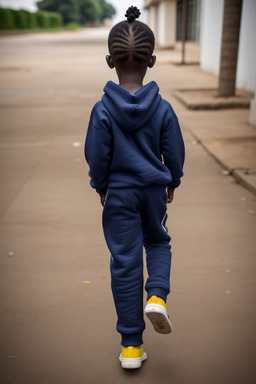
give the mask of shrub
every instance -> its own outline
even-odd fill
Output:
[[[49,27],[52,28],[60,28],[62,25],[62,19],[60,14],[51,12],[49,14],[48,12],[49,22]]]
[[[29,29],[33,29],[37,28],[37,18],[35,14],[36,13],[29,12]]]
[[[26,23],[26,27],[24,28],[28,29],[32,29],[34,28],[33,24],[33,20],[34,22],[35,20],[32,15],[32,13],[26,10],[23,11],[23,12],[25,16],[24,19],[25,17]],[[32,26],[31,24],[32,21]]]
[[[14,29],[14,20],[12,11],[9,9],[0,8],[0,30],[9,30]]]
[[[37,25],[38,28],[49,28],[49,20],[48,13],[41,11],[39,11],[35,13],[36,17]]]
[[[56,28],[61,28],[62,24],[62,18],[60,14],[52,12],[48,12],[40,11],[33,13],[26,10],[17,10],[4,8],[0,8],[0,30],[5,30],[18,29],[16,30],[25,29],[33,29],[37,28],[41,29]]]
[[[28,24],[27,18],[27,14],[26,11],[22,10],[18,10],[13,12],[14,20],[15,29],[26,29]]]

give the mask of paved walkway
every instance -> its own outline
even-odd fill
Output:
[[[143,340],[149,357],[140,371],[125,372],[119,366],[120,339],[115,330],[116,317],[110,288],[109,273],[109,255],[101,230],[101,209],[98,197],[88,185],[87,167],[83,159],[83,144],[90,110],[101,95],[104,83],[110,79],[116,81],[115,74],[104,65],[106,50],[106,32],[101,30],[87,30],[73,33],[43,34],[0,38],[1,63],[0,68],[1,87],[0,98],[1,124],[0,162],[1,182],[1,258],[0,379],[2,384],[94,384],[98,383],[197,384],[253,384],[256,378],[255,363],[256,346],[255,333],[255,237],[256,203],[254,194],[236,182],[230,171],[241,167],[255,171],[255,155],[250,151],[256,128],[247,124],[249,110],[196,111],[187,110],[173,95],[178,89],[213,88],[218,84],[215,77],[201,71],[197,65],[182,66],[169,63],[179,59],[179,51],[157,51],[158,65],[148,72],[146,81],[153,79],[159,83],[162,95],[172,102],[181,122],[187,151],[184,179],[173,204],[169,206],[169,229],[173,239],[172,293],[167,303],[174,328],[173,334],[165,337],[154,333],[149,323]],[[193,59],[197,57],[198,51],[192,46],[188,54]]]

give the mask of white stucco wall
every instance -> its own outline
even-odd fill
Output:
[[[243,0],[243,4],[241,22],[240,36],[238,57],[237,76],[237,87],[249,91],[254,92],[256,88],[256,0]]]
[[[201,5],[201,18],[202,22],[201,27],[201,65],[202,69],[218,76],[219,72],[220,60],[221,46],[222,30],[223,16],[224,0],[202,0]]]

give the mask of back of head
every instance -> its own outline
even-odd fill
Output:
[[[154,49],[155,39],[152,30],[145,24],[136,20],[140,15],[140,11],[134,6],[128,8],[125,16],[128,19],[117,24],[111,29],[108,40],[109,52],[113,59],[120,63],[131,62],[143,63],[148,61],[151,57]]]

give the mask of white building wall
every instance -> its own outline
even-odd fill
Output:
[[[201,5],[202,6],[201,13],[201,18],[202,22],[201,27],[201,65],[202,69],[211,73],[218,76],[219,72],[221,48],[222,30],[223,16],[224,0],[202,0]]]
[[[237,76],[237,87],[249,91],[254,92],[256,88],[256,0],[243,0],[243,4],[241,22],[240,36],[239,47],[238,59]]]

